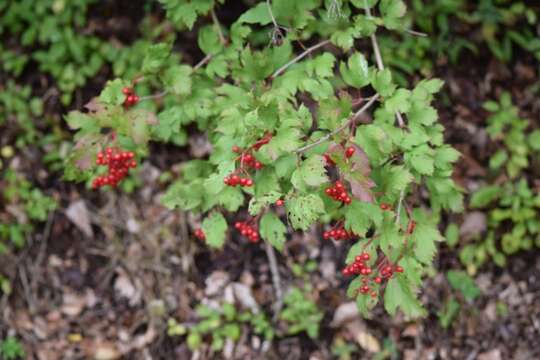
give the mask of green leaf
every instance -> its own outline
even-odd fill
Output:
[[[405,3],[401,0],[381,0],[379,7],[383,17],[392,17],[396,18],[403,17],[405,14],[407,9]]]
[[[438,113],[433,107],[428,105],[426,106],[416,104],[413,105],[411,110],[407,113],[407,117],[409,121],[417,124],[421,124],[425,126],[429,126],[436,122],[438,118]]]
[[[340,65],[340,71],[344,81],[348,85],[357,88],[362,88],[370,83],[369,70],[368,64],[363,54],[356,52],[348,59],[346,66],[343,62]]]
[[[402,248],[404,243],[404,236],[400,233],[398,228],[394,221],[393,217],[387,216],[384,221],[380,229],[379,234],[380,246],[385,255],[391,259],[393,258],[393,250]]]
[[[451,270],[447,272],[447,278],[452,288],[462,293],[465,299],[469,301],[472,301],[482,294],[472,278],[466,273],[462,271],[457,271]]]
[[[318,195],[312,194],[290,197],[286,202],[287,214],[292,226],[294,229],[307,230],[324,212],[324,204],[322,200]]]
[[[206,242],[212,247],[217,248],[221,248],[224,244],[227,227],[226,221],[222,214],[218,212],[215,212],[205,219],[202,224],[202,229],[206,237]]]
[[[317,155],[312,155],[302,162],[301,164],[293,174],[291,180],[291,182],[295,188],[304,190],[308,187],[316,187],[320,185],[329,181],[326,174],[326,170],[325,166],[326,162],[323,156]]]
[[[434,151],[426,145],[422,145],[415,148],[411,151],[405,153],[404,158],[407,165],[411,167],[423,175],[433,175],[435,162],[434,156]]]
[[[284,225],[276,214],[272,212],[268,212],[261,218],[260,225],[260,233],[262,238],[267,241],[273,246],[280,251],[284,250],[283,249],[283,245],[285,241],[285,234],[287,230],[286,226]]]
[[[301,143],[300,139],[301,135],[300,131],[295,128],[280,128],[267,145],[261,147],[260,151],[270,158],[270,159],[275,160],[282,155],[287,154],[295,150],[300,147]]]
[[[170,54],[171,50],[171,45],[164,43],[161,43],[150,46],[148,49],[143,60],[142,69],[142,73],[155,73],[159,71],[165,64]]]
[[[229,211],[234,212],[238,210],[244,203],[244,196],[242,192],[239,188],[226,187],[219,193],[218,198],[218,203],[225,207]]]
[[[383,70],[378,70],[374,72],[371,77],[371,81],[372,85],[375,89],[381,96],[386,97],[390,96],[394,93],[396,86],[392,81],[392,72],[387,68]]]
[[[102,103],[110,105],[120,105],[124,103],[126,97],[127,96],[123,94],[122,90],[125,86],[122,80],[116,79],[111,81],[109,80],[106,84],[99,97],[99,99]]]
[[[398,275],[390,279],[385,290],[384,299],[384,304],[385,308],[390,315],[394,316],[398,307],[408,316],[413,318],[425,316],[426,312],[413,294],[411,289],[402,275]]]
[[[163,82],[165,86],[166,90],[170,90],[173,94],[182,95],[186,95],[190,93],[192,84],[191,76],[192,68],[187,65],[175,65],[167,68],[163,76]]]
[[[385,109],[391,113],[399,112],[402,113],[407,113],[411,106],[409,99],[411,95],[410,91],[406,89],[397,89],[392,96],[387,99],[384,103]]]
[[[401,191],[405,190],[409,184],[413,181],[413,176],[405,167],[400,165],[398,166],[386,165],[380,172],[380,176],[376,181],[377,185],[382,191],[382,193],[388,196],[395,196],[401,193]]]
[[[394,148],[391,140],[386,132],[380,127],[374,124],[370,124],[366,125],[358,126],[355,138],[355,143],[367,154],[371,164],[374,165],[379,165],[380,161],[386,159],[386,156],[391,153]]]
[[[254,216],[259,214],[263,208],[275,203],[281,196],[280,192],[272,191],[260,196],[254,197],[250,200],[249,204],[249,208],[248,208],[250,215]]]
[[[527,140],[528,140],[529,145],[532,149],[536,151],[540,151],[540,130],[538,129],[530,133]]]
[[[238,18],[238,23],[244,23],[265,25],[270,24],[272,21],[268,7],[267,2],[260,2],[257,6],[253,7],[241,15],[239,19]]]
[[[490,186],[486,186],[476,191],[472,196],[470,202],[470,208],[481,208],[485,207],[495,200],[499,199],[503,192],[501,187],[496,185],[492,185]]]
[[[201,205],[204,193],[204,189],[200,183],[194,182],[187,184],[179,181],[174,183],[167,189],[166,193],[162,196],[161,201],[166,208],[173,209],[178,207],[184,210],[191,210]]]
[[[447,226],[447,227],[445,231],[445,235],[446,241],[449,247],[453,247],[457,245],[459,241],[460,234],[459,233],[459,228],[456,223],[452,223]]]
[[[414,251],[416,259],[421,262],[425,264],[431,264],[432,261],[437,249],[435,243],[437,241],[443,241],[444,239],[436,227],[432,224],[423,222],[419,222],[411,236],[411,240],[414,245]]]
[[[212,54],[213,55],[219,53],[223,49],[223,45],[216,30],[215,26],[207,26],[203,27],[199,30],[198,35],[198,44],[200,48],[204,53],[208,55]]]
[[[377,227],[381,226],[383,218],[382,211],[379,207],[372,203],[353,200],[353,202],[346,207],[345,214],[345,228],[350,230],[357,235],[364,236],[368,229],[373,225]]]

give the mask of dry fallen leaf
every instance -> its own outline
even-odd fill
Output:
[[[355,339],[360,346],[367,351],[374,353],[381,352],[381,346],[378,340],[371,334],[367,331],[364,325],[360,320],[356,320],[347,324],[347,329],[353,334]]]
[[[341,304],[335,311],[333,318],[330,325],[332,327],[339,327],[348,322],[359,319],[358,317],[359,315],[358,308],[355,302],[349,302]]]
[[[84,201],[82,200],[78,200],[70,204],[66,211],[66,215],[70,221],[88,237],[91,238],[94,236],[91,226],[90,219],[88,210]]]

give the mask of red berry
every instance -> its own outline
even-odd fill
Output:
[[[401,273],[405,270],[400,266],[399,265],[395,267],[395,271],[399,273]]]
[[[376,282],[374,283],[380,284],[382,281],[381,277],[375,277],[374,281]]]
[[[380,206],[381,209],[384,210],[390,210],[391,208],[392,207],[388,204],[384,203],[383,202]]]
[[[414,231],[416,226],[416,222],[412,220],[411,220],[408,225],[407,229],[407,233],[410,234],[412,234]]]
[[[280,199],[278,199],[275,204],[277,205],[275,206],[283,206],[284,204],[284,200]]]
[[[328,166],[332,166],[336,164],[335,163],[328,154],[324,154],[323,156],[324,156],[326,163]]]
[[[367,261],[370,259],[370,255],[367,253],[363,253],[360,255],[362,260]]]
[[[252,179],[246,179],[245,186],[250,187],[254,184],[253,183]]]
[[[124,87],[122,90],[122,93],[126,95],[128,95],[132,93],[133,91],[134,90],[128,87]]]
[[[345,150],[345,154],[346,158],[351,158],[355,151],[355,148],[351,146],[349,147]]]
[[[241,148],[236,145],[235,144],[232,148],[232,151],[235,153],[239,153],[241,152]]]

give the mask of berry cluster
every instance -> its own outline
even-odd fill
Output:
[[[342,240],[348,240],[354,237],[354,234],[345,230],[342,225],[337,227],[336,227],[328,231],[323,232],[323,237],[325,240],[332,239],[337,241]]]
[[[396,265],[397,266],[386,265],[380,270],[380,274],[384,279],[388,279],[392,277],[394,273],[394,272],[401,273],[405,270],[401,267],[402,266]]]
[[[362,275],[366,276],[371,274],[372,270],[366,263],[370,258],[369,253],[363,253],[355,257],[355,261],[351,264],[345,267],[342,271],[343,275],[347,276],[356,274],[358,275]]]
[[[362,284],[358,290],[360,294],[366,294],[370,293],[371,297],[375,298],[377,296],[377,292],[373,290],[373,286],[377,286],[385,280],[390,279],[394,273],[401,273],[405,270],[401,266],[397,265],[393,266],[389,264],[384,265],[385,259],[376,267],[379,269],[377,276],[371,276],[375,271],[366,264],[366,263],[370,258],[369,254],[364,252],[355,257],[355,261],[351,264],[347,266],[342,270],[342,274],[346,276],[356,275],[360,275],[362,276],[361,280]]]
[[[206,239],[205,234],[203,230],[199,228],[200,229],[196,229],[194,233],[195,237],[199,239],[200,240],[204,240]]]
[[[240,164],[239,169],[225,178],[224,183],[229,186],[235,186],[239,185],[248,187],[253,186],[253,180],[247,177],[243,177],[237,174],[240,171],[249,175],[248,171],[249,169],[260,170],[265,166],[262,163],[258,161],[252,153],[252,148],[256,151],[260,149],[261,146],[268,143],[273,136],[268,132],[264,137],[259,140],[254,144],[245,150],[236,145],[231,146],[234,153],[241,154],[236,159]]]
[[[251,154],[249,153],[245,153],[240,155],[239,160],[240,158],[240,163],[244,166],[258,170],[262,169],[264,166],[261,162],[257,161],[255,157]]]
[[[135,159],[134,161],[134,152],[124,152],[118,149],[106,148],[104,152],[98,152],[96,160],[96,164],[99,165],[108,166],[108,174],[99,176],[93,181],[92,186],[95,189],[106,185],[115,186],[126,177],[130,168],[134,168],[138,165]]]
[[[137,104],[139,102],[140,98],[135,93],[133,89],[134,88],[126,87],[122,88],[122,93],[127,96],[126,97],[124,104],[125,107],[130,107]]]
[[[224,178],[224,183],[229,186],[233,186],[249,187],[253,186],[253,180],[249,178],[244,178],[239,176],[235,174],[234,174]]]
[[[334,199],[334,200],[343,202],[345,204],[350,204],[352,200],[347,193],[347,191],[345,187],[341,181],[336,181],[333,186],[326,189],[325,192],[327,195]]]
[[[249,241],[253,243],[257,243],[259,240],[259,235],[258,231],[256,227],[251,225],[247,222],[240,222],[240,221],[235,223],[235,227],[240,233],[242,235],[248,238]]]

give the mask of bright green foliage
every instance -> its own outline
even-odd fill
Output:
[[[179,30],[196,29],[199,47],[206,57],[197,64],[186,64],[172,46],[175,39],[169,38],[160,43],[137,43],[137,54],[145,54],[138,64],[144,77],[137,80],[135,92],[145,91],[150,87],[157,88],[156,94],[133,107],[122,106],[125,97],[120,90],[133,82],[127,72],[116,72],[122,77],[108,82],[100,96],[89,104],[90,113],[72,112],[65,119],[75,132],[76,143],[66,165],[66,178],[84,182],[100,173],[94,164],[96,153],[105,146],[118,145],[135,152],[138,159],[146,155],[149,141],[156,141],[182,146],[187,144],[188,132],[202,131],[211,146],[209,155],[186,162],[161,199],[165,206],[203,214],[202,229],[210,246],[222,247],[228,231],[225,220],[226,213],[247,208],[263,240],[281,250],[285,245],[287,230],[306,230],[318,223],[343,222],[347,231],[354,233],[352,258],[366,249],[374,261],[378,258],[407,269],[391,287],[393,295],[385,296],[386,308],[394,312],[398,305],[411,316],[424,314],[415,296],[436,252],[436,242],[441,240],[436,223],[425,219],[437,219],[442,210],[461,210],[462,192],[451,178],[454,163],[459,159],[459,153],[444,143],[442,127],[432,103],[443,82],[437,79],[425,79],[406,87],[397,85],[392,68],[381,70],[366,52],[347,51],[357,42],[370,44],[369,37],[381,27],[403,31],[407,28],[405,3],[400,0],[341,1],[336,4],[314,0],[257,2],[228,27],[217,23],[214,8],[221,5],[219,1],[162,0],[167,16]],[[351,197],[351,204],[344,207],[323,192],[338,177],[343,181]],[[426,188],[432,210],[427,214],[411,208],[407,201],[414,189]],[[234,174],[253,180],[253,186],[228,186],[223,180]],[[298,40],[313,45],[308,56],[297,57]],[[364,313],[378,302],[360,296],[357,302]],[[258,170],[246,167],[241,158],[247,153],[259,162]],[[418,223],[419,232],[407,233],[407,227],[413,221]],[[284,201],[284,211],[275,212],[277,199]],[[355,113],[362,105],[367,108],[352,121]],[[344,154],[347,147],[355,150],[349,159]],[[389,204],[391,211],[381,211],[381,204]],[[336,165],[329,166],[324,156],[329,156]],[[375,95],[369,104],[364,99]]]
[[[503,174],[512,180],[503,184],[485,185],[473,193],[470,200],[470,208],[489,209],[487,234],[481,234],[475,242],[465,245],[460,253],[460,259],[472,274],[476,272],[477,268],[490,258],[499,266],[504,266],[506,262],[506,255],[510,255],[522,250],[528,250],[534,247],[540,247],[540,222],[538,218],[540,207],[540,194],[528,182],[522,174],[534,157],[538,155],[540,132],[537,130],[527,133],[531,121],[519,118],[518,109],[512,104],[510,93],[503,93],[498,102],[489,101],[484,104],[484,108],[492,113],[488,119],[488,133],[495,142],[502,142],[502,147],[490,159],[490,167],[496,176]]]
[[[437,314],[439,321],[440,326],[444,329],[448,329],[452,324],[455,319],[458,315],[461,308],[460,304],[454,297],[450,297],[444,304],[441,310]]]
[[[466,272],[451,270],[447,272],[447,278],[450,285],[453,290],[453,294],[448,297],[443,306],[437,313],[441,327],[446,329],[450,327],[459,314],[462,307],[462,301],[457,301],[463,298],[466,302],[471,303],[482,294],[475,283],[474,279],[469,276]]]
[[[511,97],[509,93],[505,92],[501,96],[498,103],[493,101],[484,102],[484,108],[493,114],[489,115],[487,131],[490,136],[494,141],[503,143],[502,149],[498,150],[491,158],[489,164],[491,169],[498,170],[504,167],[510,178],[516,178],[529,164],[529,158],[535,149],[534,136],[529,140],[527,136],[526,131],[530,124],[529,120],[520,118],[518,112],[518,108],[513,105]]]
[[[490,208],[488,216],[488,230],[487,235],[482,234],[476,242],[465,245],[460,253],[460,259],[467,266],[469,271],[474,273],[489,257],[498,265],[503,267],[506,263],[506,255],[510,255],[522,250],[529,250],[535,247],[540,247],[540,193],[530,188],[524,178],[515,183],[509,182],[503,185],[497,185],[487,186],[474,193],[471,199],[471,207]]]
[[[5,241],[8,241],[17,248],[24,247],[26,235],[32,232],[34,222],[42,222],[47,220],[50,212],[54,211],[57,205],[56,201],[52,198],[45,195],[37,188],[33,187],[29,181],[23,178],[10,168],[5,173],[3,179],[6,185],[0,197],[2,204],[9,205],[20,209],[20,213],[14,213],[13,220],[0,223],[0,254],[9,250]]]
[[[24,0],[9,3],[2,11],[2,24],[0,24],[0,34],[7,36],[18,38],[23,48],[19,50],[24,58],[24,52],[31,51],[31,58],[38,62],[40,71],[51,74],[56,81],[59,88],[62,93],[62,102],[67,105],[71,101],[73,91],[77,88],[82,86],[91,78],[96,75],[105,63],[113,60],[115,51],[111,44],[105,42],[93,35],[82,34],[77,30],[83,28],[86,22],[86,15],[88,8],[96,0],[80,0],[66,1],[44,0]],[[18,65],[8,65],[16,75],[21,72],[25,64]]]
[[[272,340],[275,335],[274,329],[268,319],[261,313],[256,314],[248,311],[244,312],[238,312],[234,305],[229,303],[223,303],[219,310],[203,305],[199,305],[196,310],[199,320],[194,326],[187,327],[178,323],[174,319],[170,319],[168,323],[168,336],[178,336],[187,335],[186,342],[189,348],[193,350],[197,349],[202,346],[206,339],[210,340],[211,348],[212,352],[218,352],[222,350],[226,339],[236,341],[240,339],[245,324],[249,324],[254,334],[262,336],[267,340]]]
[[[8,360],[21,359],[25,357],[25,352],[23,346],[15,337],[10,336],[0,341],[0,358],[3,359]]]
[[[316,303],[310,299],[299,288],[292,288],[284,298],[284,307],[279,316],[279,318],[287,323],[287,333],[293,335],[305,331],[310,338],[317,339],[319,332],[319,325],[324,315],[317,307]]]
[[[227,224],[225,219],[221,213],[216,212],[208,217],[203,221],[202,228],[206,235],[207,242],[210,246],[215,247],[222,247],[225,239],[225,233],[227,229]]]
[[[476,285],[473,279],[463,271],[454,271],[452,270],[447,272],[447,278],[452,288],[460,292],[466,301],[472,301],[482,294],[479,289]]]
[[[10,79],[0,93],[0,132],[4,131],[3,128],[8,126],[14,124],[16,129],[20,131],[21,135],[17,138],[16,145],[23,146],[30,143],[34,143],[38,137],[38,132],[35,125],[35,119],[43,114],[43,104],[41,99],[36,97],[32,97],[30,86],[20,87]]]

